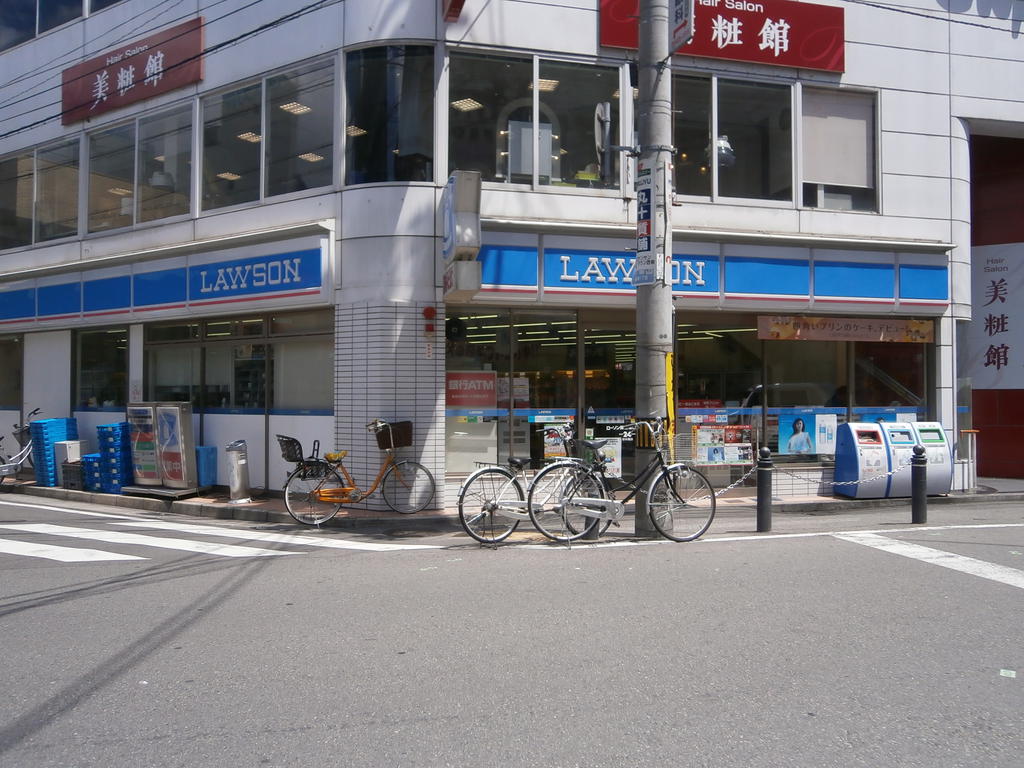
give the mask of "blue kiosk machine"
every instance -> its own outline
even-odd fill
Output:
[[[851,422],[839,425],[837,432],[834,478],[836,484],[834,493],[853,498],[898,498],[911,496],[911,464],[914,446],[921,443],[928,459],[926,491],[930,496],[948,493],[952,483],[952,451],[941,424],[937,422]]]

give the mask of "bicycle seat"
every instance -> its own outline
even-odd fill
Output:
[[[334,463],[340,462],[347,454],[349,452],[346,450],[345,451],[329,452],[324,454],[324,459],[329,462]]]
[[[600,440],[593,441],[587,440],[582,440],[581,443],[586,447],[590,449],[595,451],[599,450],[609,443],[609,439],[608,438]]]
[[[530,458],[521,458],[512,456],[508,456],[507,462],[511,468],[517,471],[521,471],[525,469],[530,462]]]

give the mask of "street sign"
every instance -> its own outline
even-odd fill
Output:
[[[694,16],[694,5],[693,0],[672,0],[671,6],[670,27],[671,32],[670,51],[677,51],[680,47],[689,43],[693,36]]]
[[[636,258],[631,276],[633,286],[649,285],[666,279],[666,254],[671,247],[667,227],[667,205],[666,194],[667,164],[653,159],[642,159],[638,161],[637,185],[637,207]]]

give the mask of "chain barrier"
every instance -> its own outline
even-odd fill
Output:
[[[855,485],[887,479],[897,474],[906,468],[912,466],[912,462],[906,462],[899,465],[897,468],[886,473],[861,480],[841,481],[821,481],[824,485],[831,486],[838,486]],[[781,473],[803,482],[809,482],[808,478],[777,467],[773,467],[773,471]]]
[[[729,485],[721,489],[714,494],[716,498],[721,496],[730,490],[738,486],[754,474],[758,468],[755,462],[755,465],[741,477]]]

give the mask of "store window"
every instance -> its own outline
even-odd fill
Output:
[[[532,183],[532,147],[528,131],[526,136],[520,131],[514,136],[508,133],[510,121],[530,125],[532,121],[532,96],[533,62],[529,59],[504,58],[453,53],[450,58],[449,113],[449,148],[450,170],[479,170],[483,181]],[[520,141],[519,149],[511,150],[509,144],[514,138]]]
[[[35,241],[40,242],[78,234],[79,139],[69,142],[38,150],[36,170]]]
[[[723,197],[769,200],[792,200],[793,172],[791,87],[784,85],[744,82],[719,79],[717,85],[718,116],[714,151],[718,173],[718,194]]]
[[[208,210],[258,200],[260,187],[260,147],[263,137],[261,114],[262,88],[258,83],[234,91],[209,97],[203,100],[203,177],[202,181],[203,209]]]
[[[672,80],[673,118],[673,142],[677,151],[674,159],[675,189],[680,194],[710,197],[712,177],[710,150],[711,124],[711,79],[676,75]]]
[[[42,33],[75,19],[82,17],[85,0],[4,0],[0,9],[0,51],[31,39],[38,33]],[[88,6],[92,13],[115,4],[123,0],[89,0]]]
[[[875,139],[875,95],[835,90],[804,88],[802,92],[802,126],[803,204],[808,207],[871,211],[877,210]]]
[[[138,221],[145,222],[175,216],[189,214],[191,206],[191,179],[192,109],[189,105],[173,111],[139,121],[139,198]]]
[[[135,190],[134,173],[134,125],[125,125],[113,129],[92,134],[88,138],[89,176],[88,207],[88,232],[96,232],[130,226],[133,222]]]
[[[386,46],[349,52],[346,57],[346,184],[398,181],[433,181],[434,113],[434,49],[428,46]]]
[[[325,62],[272,77],[267,80],[268,113],[267,118],[269,138],[267,145],[267,195],[270,196],[330,185],[332,181],[333,157],[333,113],[334,109],[333,62]]]
[[[75,339],[76,379],[75,402],[77,410],[88,410],[123,409],[126,403],[127,391],[127,354],[128,330],[123,328],[76,332]]]
[[[22,387],[22,379],[23,375],[22,366],[23,345],[19,336],[0,336],[0,410],[20,410],[23,402]]]
[[[53,28],[82,16],[83,8],[82,0],[39,0],[39,12],[38,21],[40,33]]]
[[[27,245],[32,242],[32,207],[34,162],[33,155],[29,153],[10,157],[0,160],[0,249]]]

